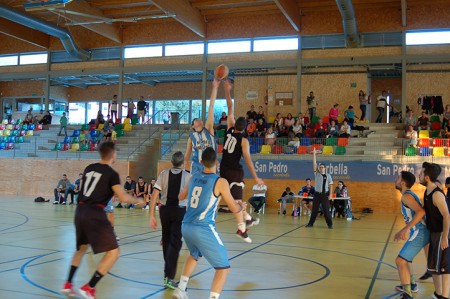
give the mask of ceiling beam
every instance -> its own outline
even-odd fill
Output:
[[[8,20],[6,19],[0,18],[0,33],[13,37],[26,42],[30,43],[34,45],[48,49],[49,47],[50,36],[44,33],[30,28]]]
[[[60,16],[70,20],[75,23],[87,23],[80,26],[84,26],[83,27],[118,43],[122,43],[122,36],[121,31],[118,24],[114,23],[110,24],[107,22],[112,19],[106,17],[100,9],[90,6],[87,2],[83,0],[73,1],[66,5],[65,9],[55,9],[51,11],[55,13]],[[89,21],[98,21],[99,19],[105,21],[105,23],[97,24],[89,24]]]
[[[275,0],[276,5],[278,6],[280,10],[285,16],[290,23],[297,32],[300,32],[301,24],[301,22],[299,8],[296,1],[294,0]]]
[[[407,26],[407,0],[401,0],[401,5],[402,21],[402,26],[405,27]]]
[[[188,28],[198,35],[202,37],[206,37],[206,23],[199,10],[192,7],[188,0],[169,0],[171,1],[163,0],[152,0],[153,3],[168,15],[174,15],[174,18]]]

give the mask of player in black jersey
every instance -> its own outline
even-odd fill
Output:
[[[433,282],[435,287],[435,291],[432,297],[436,299],[449,298],[450,294],[450,263],[449,234],[450,224],[449,203],[442,190],[436,183],[437,179],[441,172],[441,168],[438,164],[432,163],[424,162],[422,166],[422,170],[419,176],[420,182],[422,185],[426,186],[426,190],[424,194],[424,207],[426,214],[426,225],[430,232],[430,242],[428,255],[427,268],[432,274]]]
[[[222,158],[220,166],[220,176],[226,179],[230,185],[231,194],[236,201],[242,204],[244,184],[244,173],[242,165],[240,163],[241,158],[243,157],[250,172],[258,185],[264,185],[263,179],[258,178],[250,154],[250,146],[248,141],[243,135],[246,125],[246,121],[244,117],[239,117],[235,122],[231,95],[232,83],[226,79],[224,86],[228,109],[227,128],[225,135]],[[239,214],[242,214],[242,219],[245,223],[238,218],[238,227],[237,236],[241,237],[246,242],[250,243],[251,241],[247,234],[247,228],[258,224],[260,220],[252,217],[244,210],[235,217],[241,217]]]
[[[113,195],[116,194],[121,202],[133,204],[142,203],[145,201],[129,196],[120,184],[120,179],[118,174],[111,166],[114,162],[116,158],[116,153],[114,143],[110,142],[105,142],[100,145],[99,150],[101,161],[87,166],[83,173],[83,177],[81,181],[78,205],[75,213],[76,245],[77,250],[73,257],[67,282],[65,283],[61,292],[70,298],[76,298],[77,296],[73,289],[72,280],[76,271],[80,264],[83,256],[90,245],[94,254],[106,252],[98,266],[96,271],[89,282],[79,289],[82,298],[95,299],[95,286],[102,277],[107,274],[118,258],[120,253],[113,229],[106,216],[104,209]]]

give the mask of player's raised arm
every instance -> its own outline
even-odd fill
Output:
[[[226,79],[224,83],[224,87],[226,100],[227,104],[228,111],[227,122],[227,129],[228,129],[235,126],[235,119],[234,115],[233,106],[231,95],[231,90],[233,86],[230,80],[228,79]]]
[[[192,152],[192,142],[190,137],[189,137],[187,142],[187,146],[184,158],[184,167],[186,170],[186,165],[188,162],[191,156]]]
[[[316,155],[316,151],[314,148],[313,153],[313,168],[315,174],[318,170],[317,167]]]
[[[210,135],[214,135],[214,107],[215,101],[217,97],[217,92],[220,85],[220,80],[219,80],[215,78],[212,83],[212,90],[210,99],[210,103],[208,111],[207,119],[205,124],[205,128],[212,134]]]

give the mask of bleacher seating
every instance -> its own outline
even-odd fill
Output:
[[[298,147],[297,150],[297,154],[307,154],[308,150],[308,147],[304,145],[302,145]]]
[[[420,147],[419,154],[421,156],[430,156],[431,154],[430,148],[428,147]]]
[[[272,149],[270,145],[262,145],[261,149],[260,154],[270,154],[272,151]]]
[[[405,155],[408,156],[416,156],[416,148],[414,147],[407,147],[406,150]]]
[[[335,155],[345,155],[346,153],[346,147],[344,146],[337,146],[335,151]]]
[[[428,138],[421,138],[420,140],[419,138],[418,146],[421,147],[429,147],[430,145],[430,139]]]
[[[332,155],[333,153],[333,146],[329,146],[327,145],[323,147],[322,152],[323,155]]]
[[[443,147],[434,147],[433,150],[433,156],[442,157],[444,157],[445,156],[444,149]]]
[[[428,130],[420,130],[419,133],[419,138],[429,138],[430,136]]]

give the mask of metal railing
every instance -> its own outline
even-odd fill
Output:
[[[148,136],[144,138],[143,138],[142,142],[140,139],[137,146],[128,156],[127,161],[132,160],[132,158],[136,153],[141,151],[144,148],[151,143],[151,142],[155,137],[155,135],[161,131],[159,130],[161,129],[152,127],[154,128],[148,127],[150,128]]]
[[[190,111],[179,111],[179,116],[177,120],[169,126],[167,130],[164,130],[162,134],[162,138],[164,142],[164,144],[162,144],[161,155],[161,159],[166,153],[170,152],[173,147],[181,138],[188,130],[180,130],[180,121],[184,118],[189,115]],[[164,138],[164,135],[169,136],[168,143],[167,145],[167,139]],[[176,129],[178,133],[174,134],[174,132]]]

